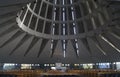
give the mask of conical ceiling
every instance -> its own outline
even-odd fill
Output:
[[[8,1],[10,0],[4,0],[0,1],[0,62],[29,63],[53,63],[57,62],[68,63],[82,63],[103,62],[109,62],[120,61],[120,33],[119,18],[120,2],[116,0],[112,1],[113,0],[104,1],[106,0],[22,0],[18,1],[14,0]]]

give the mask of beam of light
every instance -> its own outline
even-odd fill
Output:
[[[99,35],[100,37],[112,47],[120,53],[120,49],[119,49],[113,44],[103,36],[101,35]]]

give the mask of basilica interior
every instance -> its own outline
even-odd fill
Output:
[[[120,77],[120,20],[120,0],[0,0],[0,77]]]

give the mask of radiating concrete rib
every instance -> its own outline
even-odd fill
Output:
[[[7,31],[5,30],[8,30],[17,24],[14,22],[12,23],[8,24],[10,25],[6,24],[0,24],[0,35],[5,32]]]
[[[23,43],[24,45],[24,42],[28,40],[29,38],[30,40],[30,36],[25,33],[25,35],[16,46],[11,52],[9,55],[12,55]]]
[[[17,37],[19,37],[17,36],[21,33],[19,33],[19,29],[17,29],[11,32],[14,33],[10,36],[8,40],[4,41],[3,45],[2,43],[0,47],[2,47],[9,43],[10,42]]]
[[[109,32],[111,31],[107,32],[110,34],[119,40],[120,40],[120,36],[116,34],[113,32]]]
[[[20,9],[21,11],[22,6],[21,5],[19,6],[14,6],[8,7],[0,8],[0,15],[8,14],[9,13],[16,12],[17,10],[17,13]],[[4,10],[4,11],[3,12],[3,10]]]
[[[88,28],[85,20],[82,21],[84,26],[84,31],[87,32],[88,32]],[[80,4],[79,7],[81,10],[81,16],[84,17],[84,15],[83,8]]]
[[[23,4],[27,4],[27,3],[35,1],[36,0],[18,0],[20,1],[16,0],[1,0],[0,3],[0,7],[4,7],[14,5]]]
[[[82,42],[84,39],[84,42],[83,43],[86,47],[90,54],[92,55],[91,52],[91,50],[88,45],[88,41],[87,37],[82,40],[81,38]],[[86,32],[88,32],[88,28],[86,23],[88,23],[84,20],[82,21],[83,23],[85,33]],[[79,7],[81,10],[81,15],[84,16],[83,8],[80,4]],[[84,43],[85,41],[86,43],[85,45]]]
[[[110,41],[102,35],[99,35],[99,37],[107,43],[109,44],[107,45],[109,45],[113,48],[120,53],[120,49],[118,48]]]
[[[47,42],[50,40],[46,39],[43,39],[38,53],[37,57],[39,57],[42,52],[47,44]]]
[[[13,16],[6,17],[5,15],[5,18],[0,17],[3,19],[0,20],[0,24],[7,22],[10,20],[15,19],[17,17],[15,15]]]
[[[94,37],[89,39],[93,39],[92,40],[97,48],[100,50],[103,55],[107,55],[105,51],[103,49],[101,45],[97,39],[95,38],[97,37]]]
[[[32,39],[32,41],[31,42],[24,55],[25,57],[27,55],[37,42],[38,42],[39,38],[33,36]]]
[[[7,28],[4,32],[4,30],[0,33],[0,37],[1,37],[9,33],[10,32],[15,31],[15,30],[20,28],[16,28],[13,26],[11,27],[7,27]]]

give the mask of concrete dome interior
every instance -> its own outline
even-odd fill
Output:
[[[18,1],[14,0],[8,1],[10,0],[1,0],[0,3],[0,62],[5,63],[54,63],[58,62],[67,63],[86,63],[107,62],[113,62],[120,61],[120,27],[119,23],[120,13],[120,2],[116,0],[20,0]]]

